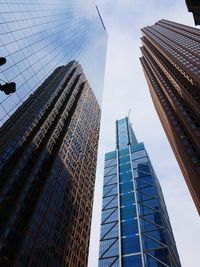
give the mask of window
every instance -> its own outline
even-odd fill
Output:
[[[131,181],[129,182],[125,182],[127,183],[120,184],[120,191],[121,193],[125,192],[129,192],[133,190],[133,182]]]
[[[126,163],[130,162],[130,158],[128,154],[127,156],[125,156],[121,158],[120,159],[120,165]]]
[[[120,195],[121,206],[124,206],[132,204],[135,202],[134,193],[132,192],[128,193],[126,193],[122,195]]]
[[[134,235],[138,233],[138,226],[137,219],[130,219],[132,220],[128,220],[121,222],[121,226],[122,236],[125,236]]]
[[[138,215],[136,213],[136,209],[135,205],[128,205],[130,206],[126,206],[122,208],[121,209],[121,218],[124,220],[134,218]]]
[[[131,256],[123,257],[122,261],[123,265],[123,267],[128,267],[132,266],[137,267],[141,267],[142,265],[141,255],[134,255],[136,256]]]
[[[129,150],[130,149],[127,148],[123,149],[119,151],[119,155],[120,157],[125,156],[127,156],[129,154]]]
[[[122,254],[124,255],[133,253],[137,253],[140,252],[140,248],[139,237],[135,235],[135,236],[128,237],[124,238],[121,239],[122,245]]]
[[[120,173],[124,173],[123,172],[131,170],[131,164],[129,163],[127,164],[121,165],[119,169]]]
[[[105,161],[106,160],[112,159],[117,157],[116,152],[117,151],[111,151],[113,152],[106,153],[105,157]]]
[[[125,172],[127,173],[120,174],[120,182],[127,182],[131,180],[132,180],[132,172],[131,171],[129,172]]]

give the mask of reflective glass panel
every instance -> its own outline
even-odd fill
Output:
[[[1,56],[6,57],[7,63],[1,67],[0,78],[5,82],[16,82],[16,92],[12,94],[7,95],[0,91],[0,125],[2,125],[13,113],[42,83],[58,66],[67,65],[70,61],[75,60],[80,63],[99,102],[101,104],[104,77],[105,57],[106,52],[107,36],[106,32],[97,8],[92,0],[64,0],[66,1],[58,0],[50,1],[46,0],[22,1],[7,0],[0,3],[0,15],[1,19],[0,40],[0,44]]]

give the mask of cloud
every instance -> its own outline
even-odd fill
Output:
[[[103,169],[104,153],[115,149],[115,120],[127,115],[130,107],[132,111],[130,117],[135,132],[139,141],[144,142],[162,187],[180,257],[183,267],[190,267],[199,261],[199,255],[198,251],[200,246],[199,235],[199,218],[193,202],[180,170],[159,120],[152,102],[144,75],[139,61],[141,41],[140,42],[141,33],[140,28],[148,25],[152,25],[157,21],[163,18],[194,26],[192,15],[188,12],[184,1],[180,0],[122,0],[99,0],[97,3],[108,32],[109,39],[104,94],[98,165],[96,183],[96,189],[94,207],[89,267],[96,267],[97,263],[99,236],[98,235],[100,228],[101,193],[103,180]]]

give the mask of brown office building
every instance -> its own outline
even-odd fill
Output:
[[[200,213],[200,30],[166,20],[162,20],[150,27],[146,27],[142,29],[143,36],[142,41],[143,45],[141,49],[143,55],[141,61],[155,107],[167,136],[177,159],[199,213]]]
[[[195,25],[200,25],[200,1],[198,0],[186,0],[187,8],[188,6],[188,11],[193,13],[194,21],[195,21]]]

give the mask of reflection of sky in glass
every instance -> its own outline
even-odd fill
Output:
[[[71,60],[78,60],[82,66],[96,96],[101,104],[104,75],[106,44],[107,36],[102,24],[96,8],[91,0],[34,0],[33,3],[26,1],[18,3],[14,0],[10,0],[0,4],[0,21],[1,25],[0,30],[0,56],[7,57],[7,63],[0,68],[0,78],[6,82],[14,81],[17,85],[17,92],[11,95],[7,96],[2,92],[0,92],[0,124],[6,121],[10,116],[27,98],[52,72],[58,66],[65,65]]]

